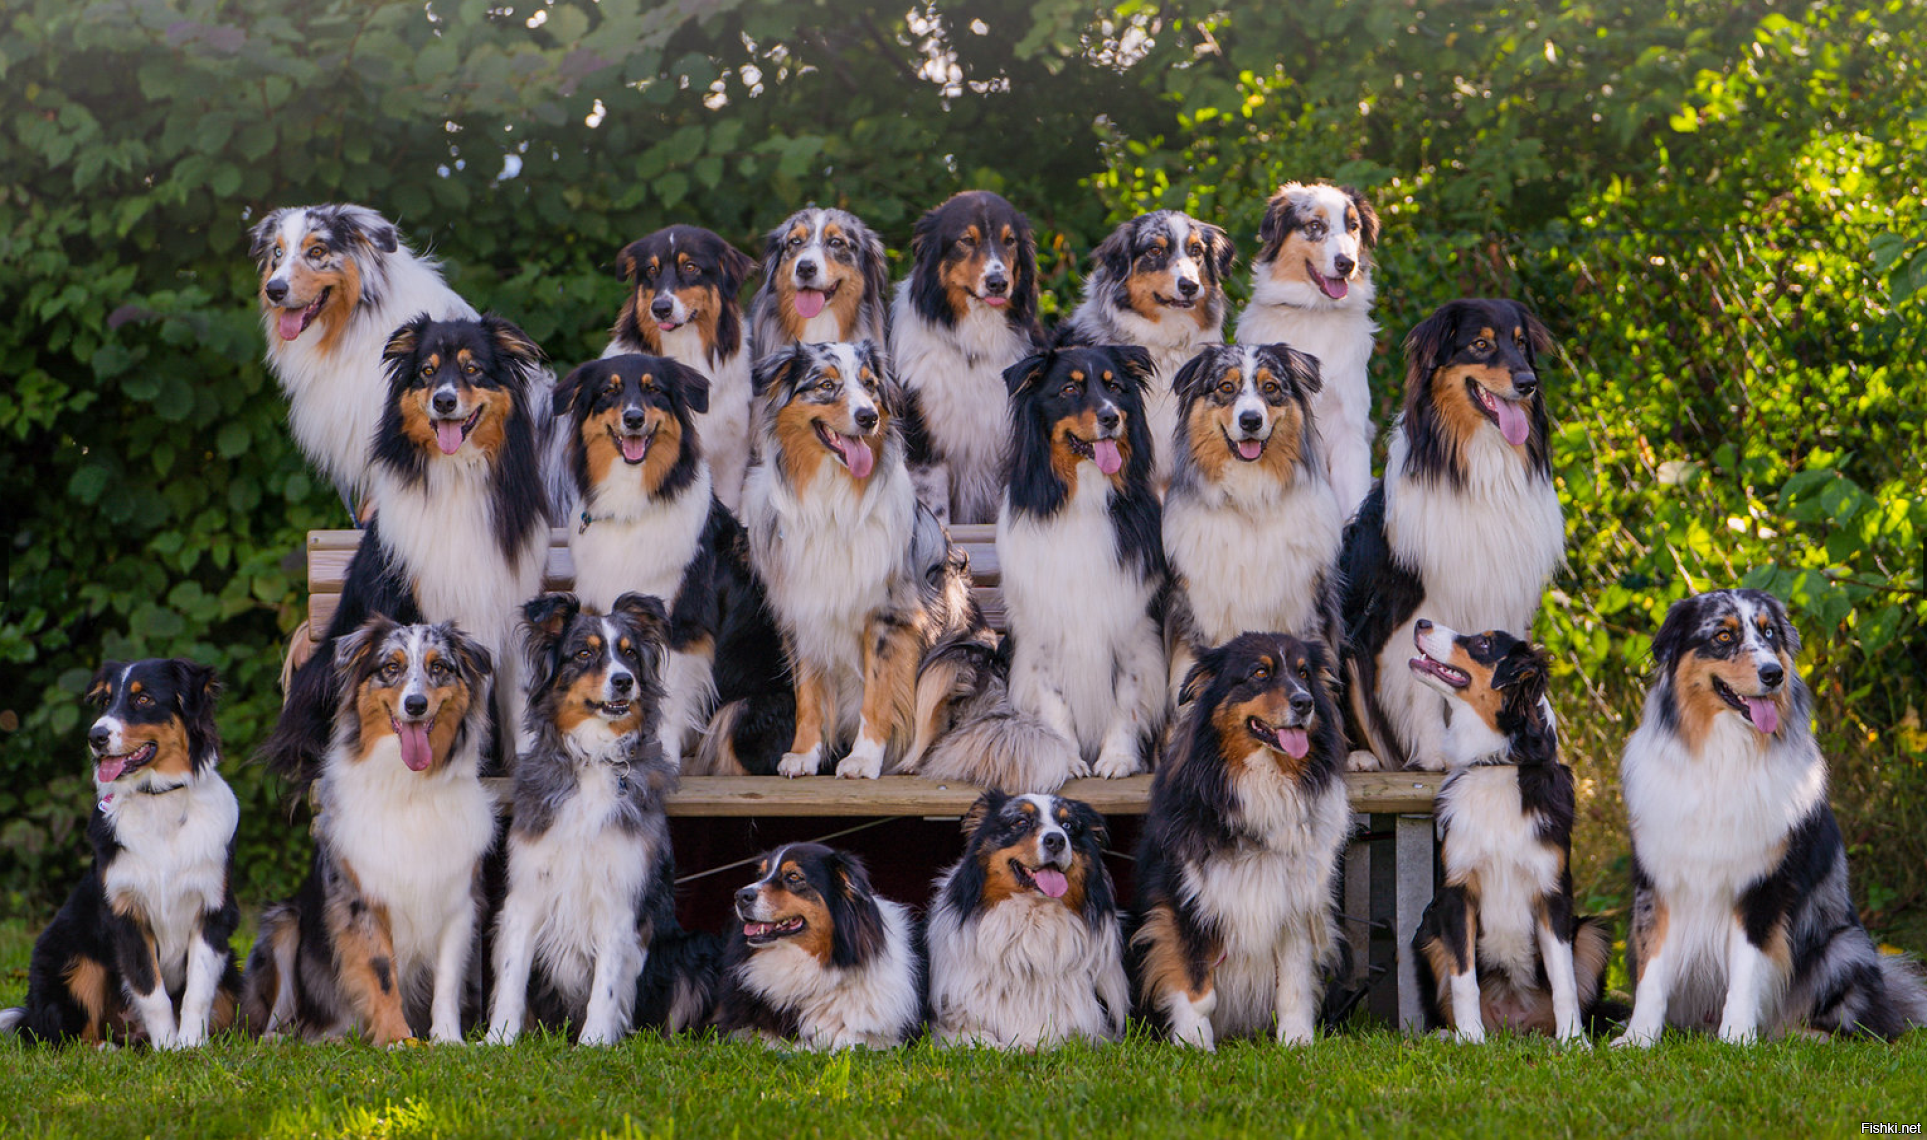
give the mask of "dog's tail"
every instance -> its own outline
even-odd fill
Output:
[[[1006,703],[960,723],[933,746],[921,764],[921,772],[929,779],[958,781],[1017,794],[1053,792],[1069,779],[1080,758],[1076,747],[1038,717],[1016,710]]]
[[[897,769],[902,772],[917,772],[933,745],[963,717],[972,704],[1000,696],[1009,665],[992,634],[975,629],[960,629],[938,640],[927,652],[919,666],[915,684],[912,741]]]
[[[8,1007],[0,1010],[0,1034],[16,1034],[27,1020],[28,1010],[24,1007]]]
[[[254,755],[291,784],[299,795],[320,773],[332,733],[333,714],[342,696],[331,652],[318,652],[297,668],[275,727]]]
[[[237,1028],[250,1037],[265,1037],[284,1031],[295,1019],[296,999],[294,990],[298,967],[299,915],[294,904],[284,903],[268,907],[262,915],[259,933],[250,952],[244,971],[238,1008]]]
[[[678,931],[660,933],[653,941],[638,986],[635,1023],[638,1028],[653,1027],[669,1034],[702,1028],[711,1021],[718,997],[725,942],[715,934]]]
[[[793,691],[780,689],[727,702],[719,707],[712,717],[687,774],[694,775],[775,775],[778,762],[793,741],[795,729],[795,699]]]
[[[1609,996],[1604,989],[1605,975],[1612,951],[1612,934],[1608,920],[1600,916],[1582,916],[1574,920],[1572,950],[1578,1004],[1588,1034],[1596,1036],[1606,1034],[1627,1021],[1632,1013],[1630,1005]]]

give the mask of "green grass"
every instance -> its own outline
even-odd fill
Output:
[[[1418,1131],[1421,1135],[1750,1134],[1858,1135],[1862,1120],[1912,1122],[1927,1118],[1927,1033],[1898,1045],[1790,1041],[1741,1050],[1702,1040],[1669,1041],[1650,1054],[1564,1052],[1540,1041],[1503,1040],[1476,1049],[1378,1032],[1342,1035],[1297,1052],[1265,1044],[1231,1044],[1208,1058],[1139,1038],[1109,1048],[1070,1048],[1039,1056],[939,1051],[922,1044],[895,1052],[813,1056],[708,1040],[635,1038],[616,1050],[580,1050],[541,1036],[507,1049],[483,1047],[377,1050],[364,1045],[221,1042],[191,1054],[39,1050],[0,1042],[0,1136],[529,1137],[1079,1136],[1208,1135],[1267,1137]],[[0,1003],[21,997],[29,935],[19,925],[0,926]]]

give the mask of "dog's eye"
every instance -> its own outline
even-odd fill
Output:
[[[391,681],[400,676],[404,670],[401,662],[389,662],[382,667],[379,674],[382,679]]]
[[[1282,387],[1277,381],[1268,381],[1262,388],[1263,394],[1269,397],[1274,397],[1282,394]]]
[[[835,392],[839,386],[839,381],[831,379],[825,379],[817,385],[817,391],[827,394]]]
[[[1236,386],[1227,380],[1219,382],[1217,389],[1221,394],[1228,395],[1233,395],[1236,391]]]
[[[804,243],[802,236],[793,236],[789,239],[787,244],[789,248],[800,248]]]
[[[1265,665],[1258,665],[1251,670],[1250,678],[1251,680],[1260,682],[1269,680],[1271,676],[1271,669]]]
[[[1193,242],[1187,249],[1187,254],[1193,258],[1202,258],[1204,251],[1202,244]]]
[[[833,250],[841,250],[845,247],[846,243],[844,239],[840,237],[833,237],[828,240],[827,245]]]
[[[421,368],[419,374],[423,377],[429,377],[433,375],[435,371],[435,367],[431,364],[424,364]]]
[[[1475,352],[1482,353],[1488,351],[1491,347],[1490,342],[1484,338],[1476,338],[1470,348]]]
[[[326,254],[326,250],[320,246],[316,246],[310,248],[307,252],[307,256],[310,261],[319,262],[325,258]]]
[[[1761,627],[1761,635],[1765,641],[1772,643],[1776,638],[1776,632],[1770,627]]]
[[[277,246],[271,253],[271,264],[278,265],[283,259],[285,250]]]
[[[968,234],[964,234],[958,238],[956,244],[961,248],[967,249],[973,247],[976,243],[974,238]]]
[[[1059,394],[1064,397],[1071,398],[1077,396],[1080,391],[1080,385],[1076,382],[1066,382]]]
[[[464,364],[464,372],[468,375],[476,375],[481,371],[479,367],[472,363]]]
[[[788,873],[784,877],[784,881],[786,885],[793,887],[800,887],[805,885],[806,881],[804,875],[793,871]]]
[[[134,700],[135,706],[143,708],[151,707],[156,703],[150,694],[143,693],[137,695]]]
[[[574,655],[575,660],[582,662],[586,662],[592,659],[594,655],[594,651],[587,646],[578,650]]]
[[[1715,635],[1713,639],[1716,644],[1723,645],[1731,644],[1735,639],[1734,634],[1729,630],[1722,629]]]
[[[1326,226],[1324,222],[1320,221],[1311,221],[1306,227],[1307,235],[1314,238],[1322,237],[1326,230]]]
[[[439,681],[444,681],[453,674],[453,668],[445,661],[439,659],[430,664],[430,676]]]

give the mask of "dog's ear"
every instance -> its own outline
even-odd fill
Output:
[[[1072,821],[1090,835],[1096,846],[1101,847],[1109,840],[1108,826],[1102,814],[1088,804],[1081,801],[1059,799],[1069,809]]]
[[[961,829],[966,838],[973,836],[986,820],[1001,810],[1009,797],[1000,790],[994,788],[984,792],[970,807],[961,822]]]
[[[250,256],[264,272],[267,267],[267,259],[273,248],[279,228],[287,213],[285,209],[272,211],[250,229]]]
[[[1307,393],[1314,394],[1323,388],[1318,358],[1281,343],[1261,346],[1256,349],[1256,353],[1265,366],[1282,379],[1288,377]]]
[[[1099,348],[1115,365],[1121,374],[1133,384],[1141,397],[1148,392],[1154,373],[1154,367],[1147,349],[1135,345],[1110,345]]]
[[[1036,233],[1028,218],[1022,212],[1013,210],[1014,218],[1012,223],[1017,233],[1017,255],[1016,276],[1011,289],[1013,317],[1023,325],[1030,325],[1035,321],[1040,285]]]
[[[552,652],[570,623],[579,613],[581,608],[579,598],[573,593],[559,591],[543,594],[525,603],[522,609],[530,653],[535,664],[540,666]]]
[[[1269,198],[1259,231],[1260,250],[1257,256],[1261,262],[1270,260],[1276,256],[1286,239],[1301,223],[1291,191],[1292,186],[1282,186]]]
[[[660,359],[663,382],[673,388],[687,407],[697,414],[708,413],[710,405],[710,379],[701,372],[681,363],[665,357]]]
[[[1652,637],[1650,652],[1658,668],[1669,675],[1680,658],[1698,625],[1700,608],[1697,595],[1690,595],[1671,604],[1658,630]]]
[[[662,599],[654,596],[632,591],[624,593],[617,598],[610,611],[612,615],[619,615],[635,625],[641,635],[659,644],[666,644],[670,626],[668,614]]]
[[[218,764],[220,743],[215,714],[219,685],[214,667],[183,659],[170,662],[181,703],[179,711],[186,732],[190,763],[194,770]]]
[[[1494,671],[1493,686],[1506,692],[1504,703],[1509,709],[1515,706],[1522,711],[1536,707],[1547,692],[1549,681],[1549,671],[1545,656],[1528,643],[1521,641],[1514,650],[1501,659]]]
[[[423,312],[397,328],[391,333],[383,349],[382,359],[392,365],[411,358],[418,348],[421,338],[432,322],[428,313]]]
[[[84,701],[98,708],[104,708],[111,695],[113,678],[119,675],[126,667],[124,662],[108,660],[103,662],[92,679],[83,697]]]
[[[1361,243],[1368,249],[1375,249],[1379,239],[1380,229],[1380,220],[1371,202],[1357,189],[1347,186],[1342,186],[1337,188],[1348,197],[1359,218]]]
[[[777,350],[757,361],[752,370],[752,382],[753,394],[758,397],[767,397],[781,385],[789,382],[792,372],[807,356],[808,348],[801,344],[793,344]]]
[[[1049,372],[1054,354],[1048,351],[1031,355],[1006,368],[1002,373],[1008,395],[1014,397],[1040,380]]]
[[[487,334],[500,352],[525,369],[539,368],[546,358],[539,346],[512,322],[493,314],[486,314],[480,320]]]
[[[1207,223],[1195,222],[1204,236],[1206,247],[1206,269],[1214,282],[1220,282],[1228,275],[1234,264],[1236,255],[1235,244],[1224,229]]]
[[[1453,301],[1441,307],[1409,332],[1403,345],[1407,368],[1406,385],[1408,401],[1418,398],[1435,371],[1443,365],[1445,357],[1456,336],[1461,306],[1461,302]]]
[[[1120,281],[1128,275],[1133,261],[1133,246],[1136,227],[1135,220],[1116,227],[1093,251],[1091,257],[1094,269],[1104,272],[1113,281]]]
[[[1550,350],[1552,342],[1549,330],[1527,306],[1521,302],[1515,300],[1509,302],[1515,312],[1516,318],[1525,332],[1527,347],[1526,357],[1529,362],[1537,372],[1539,355]]]
[[[943,206],[942,203],[925,211],[913,225],[910,247],[913,259],[921,260],[927,253],[940,255],[941,251],[930,248],[928,243],[936,229]]]
[[[732,244],[724,240],[719,258],[719,282],[720,290],[726,298],[734,299],[757,266],[757,262]]]
[[[1172,386],[1182,405],[1188,405],[1202,393],[1209,380],[1216,372],[1215,366],[1223,346],[1206,346],[1186,361],[1173,378]]]
[[[622,248],[617,255],[614,263],[617,277],[632,284],[637,282],[641,265],[640,261],[644,239],[638,239]]]
[[[583,392],[595,390],[593,380],[599,371],[600,359],[579,365],[557,383],[551,395],[552,414],[558,419],[568,418],[574,413],[576,400]]]
[[[383,253],[395,253],[399,247],[399,235],[395,226],[374,210],[355,205],[345,205],[334,210],[333,222],[350,238],[361,242]]]
[[[334,664],[339,672],[356,675],[363,673],[370,657],[384,640],[400,625],[385,613],[374,613],[358,628],[336,639],[334,647]]]
[[[446,639],[456,657],[465,681],[472,687],[478,686],[493,673],[493,658],[489,650],[478,641],[470,637],[452,622],[444,622],[435,627],[438,633]]]
[[[828,901],[833,928],[832,965],[847,969],[869,961],[884,948],[886,937],[881,912],[876,902],[866,870],[856,856],[837,850],[829,856],[833,890]]]
[[[1197,701],[1211,685],[1222,667],[1222,646],[1203,652],[1187,673],[1181,685],[1179,699],[1180,704],[1190,705]]]
[[[881,306],[886,315],[891,302],[890,277],[887,251],[880,235],[864,226],[860,231],[859,247],[862,253],[862,274],[865,285],[864,303]]]

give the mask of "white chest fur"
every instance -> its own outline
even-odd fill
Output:
[[[409,486],[388,471],[378,471],[375,492],[382,541],[394,551],[411,582],[426,619],[433,622],[454,621],[491,651],[502,666],[521,603],[540,592],[545,529],[535,526],[512,558],[504,558],[498,546],[487,464],[480,456],[463,453],[429,462],[425,485]]]
[[[877,899],[886,934],[881,951],[866,965],[847,969],[823,966],[815,957],[791,941],[753,952],[742,967],[742,983],[772,1006],[795,1013],[799,1022],[799,1043],[810,1049],[837,1049],[855,1046],[886,1047],[897,1044],[914,1024],[921,1004],[916,966],[910,955],[910,920],[906,909],[890,900]]]
[[[1221,483],[1174,486],[1163,513],[1164,548],[1175,572],[1182,580],[1199,636],[1205,645],[1218,645],[1248,630],[1279,630],[1302,637],[1323,636],[1316,627],[1321,598],[1313,585],[1320,575],[1336,571],[1342,528],[1338,505],[1326,481],[1305,474],[1286,488],[1251,468],[1232,465]]]
[[[696,479],[672,498],[650,497],[643,490],[640,470],[616,464],[585,506],[592,519],[586,528],[579,523],[569,530],[569,547],[576,570],[576,591],[585,606],[607,612],[621,594],[632,591],[659,597],[672,610],[688,566],[694,559],[710,514],[712,477],[707,465],[700,467]]]
[[[967,314],[949,329],[923,320],[910,300],[910,281],[906,279],[898,287],[891,333],[893,362],[902,384],[917,393],[925,425],[939,458],[949,469],[953,509],[963,506],[986,521],[994,517],[1007,439],[1006,417],[1007,393],[1001,372],[1032,350],[1026,334],[1011,325],[1000,311],[973,301]]]
[[[1274,275],[1262,267],[1254,271],[1254,299],[1240,315],[1236,331],[1241,344],[1282,343],[1318,358],[1322,389],[1312,396],[1313,417],[1318,429],[1319,451],[1325,462],[1343,514],[1349,516],[1369,490],[1371,445],[1373,436],[1368,370],[1377,329],[1370,316],[1375,290],[1369,274],[1361,272],[1343,301],[1333,304],[1320,300],[1308,305],[1282,303],[1271,298],[1278,289]]]
[[[102,884],[110,902],[126,899],[147,919],[155,939],[155,950],[167,991],[178,996],[183,990],[189,950],[203,915],[221,908],[226,897],[229,847],[238,821],[238,803],[228,786],[210,766],[180,790],[158,795],[121,792],[104,808],[123,851],[109,864]]]
[[[932,1013],[939,1041],[974,1041],[1006,1048],[1046,1045],[1077,1037],[1099,1040],[1114,1038],[1121,1027],[1127,992],[1117,922],[1107,919],[1094,929],[1060,901],[1032,893],[1013,896],[962,922],[950,908],[942,908],[932,917],[930,935]],[[936,887],[941,896],[949,876]]]
[[[1523,985],[1534,986],[1538,959],[1534,918],[1538,899],[1558,891],[1561,867],[1557,852],[1537,839],[1538,818],[1524,814],[1516,767],[1496,765],[1455,770],[1441,793],[1437,812],[1445,834],[1443,853],[1447,882],[1458,883],[1476,877],[1479,895],[1479,938],[1476,950],[1480,968],[1500,967]]]

